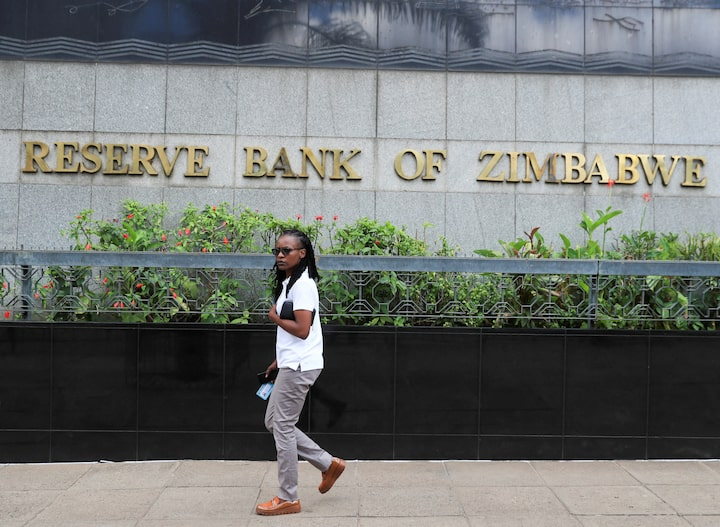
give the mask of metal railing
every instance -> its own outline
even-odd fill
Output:
[[[320,255],[318,262],[320,273],[321,313],[326,322],[348,324],[528,327],[585,327],[646,329],[716,329],[720,316],[720,262],[472,258],[464,257],[396,257]],[[0,251],[2,287],[0,294],[0,319],[22,320],[229,323],[264,322],[271,303],[268,280],[274,260],[270,255],[223,253],[148,253],[77,251]]]

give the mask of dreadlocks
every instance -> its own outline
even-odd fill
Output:
[[[286,295],[293,285],[307,268],[310,279],[318,280],[319,274],[316,265],[314,250],[311,242],[308,236],[304,232],[297,229],[289,229],[282,232],[279,236],[292,236],[299,240],[302,246],[306,250],[306,254],[293,271],[287,286]],[[284,272],[278,269],[276,264],[272,267],[275,272],[274,281],[274,298],[278,299],[282,291],[282,283],[286,277]]]

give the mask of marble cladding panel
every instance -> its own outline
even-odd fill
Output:
[[[449,73],[447,80],[447,137],[451,140],[480,141],[514,141],[516,136],[515,93],[516,88],[515,76],[486,74],[480,75],[464,73]]]
[[[585,82],[585,140],[594,143],[622,143],[630,145],[651,143],[653,139],[653,79],[644,77],[594,76],[587,76]]]
[[[17,103],[23,99],[23,87],[25,71],[24,62],[8,61],[0,61],[0,130],[18,130],[22,128],[22,104]]]
[[[498,240],[510,241],[515,238],[516,230],[516,223],[515,196],[503,193],[477,192],[479,193],[447,193],[446,198],[446,204],[445,235],[451,245],[460,247],[463,255],[472,256],[474,250],[479,249],[502,250]]]
[[[0,130],[0,158],[5,166],[0,171],[0,184],[9,183],[17,183],[19,179],[18,171],[11,168],[21,167],[21,148],[18,146],[22,145],[22,135],[20,131]]]
[[[168,70],[167,94],[166,133],[195,134],[235,134],[237,130],[236,123],[238,92],[238,69],[233,67],[206,67],[202,66],[190,67],[181,66]]]
[[[655,78],[654,83],[653,111],[654,115],[654,142],[662,144],[691,145],[717,145],[717,138],[720,133],[720,107],[715,103],[718,84],[717,79]]]
[[[96,66],[91,64],[71,63],[26,62],[22,103],[23,111],[23,129],[28,130],[53,131],[86,131],[94,129],[94,105],[96,89]]]
[[[95,130],[99,132],[140,133],[165,133],[166,119],[167,67],[157,65],[137,65],[131,69],[123,65],[109,64],[99,64],[97,68],[97,89],[95,107]]]
[[[241,136],[303,136],[307,134],[308,82],[308,70],[291,68],[250,68],[238,69],[237,108],[237,116],[236,133]]]
[[[584,94],[585,84],[583,77],[550,75],[531,75],[523,74],[517,76],[516,85],[517,141],[583,142],[584,138],[585,106]]]
[[[17,240],[18,248],[42,250],[55,249],[69,249],[73,243],[60,232],[67,228],[80,210],[90,208],[91,202],[91,189],[87,186],[82,186],[62,185],[64,186],[26,184],[21,186],[18,199],[23,206],[19,207],[18,216],[18,224],[23,227],[19,231]]]
[[[378,75],[378,99],[377,138],[398,138],[419,139],[431,137],[441,139],[446,138],[446,103],[447,91],[446,76],[440,73],[424,72],[411,75],[397,71],[380,71]]]
[[[319,70],[313,69],[308,72],[307,103],[307,134],[313,136],[339,138],[353,137],[370,138],[375,137],[376,132],[377,100],[377,72],[357,70]]]
[[[0,183],[0,248],[13,249],[19,247],[17,242],[18,230],[19,198],[20,188],[18,184],[4,183]]]
[[[431,192],[384,192],[376,197],[376,219],[382,223],[389,222],[398,226],[403,226],[409,235],[420,240],[436,240],[441,236],[445,235],[444,225],[446,212],[445,195]]]

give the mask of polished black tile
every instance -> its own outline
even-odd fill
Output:
[[[649,437],[648,443],[647,459],[716,459],[720,458],[720,437],[710,438],[684,437],[674,437],[670,438],[656,437]]]
[[[504,333],[484,332],[482,343],[482,364],[480,430],[482,434],[511,435],[562,435],[563,412],[564,333]]]
[[[0,429],[27,429],[48,430],[52,427],[51,416],[52,349],[50,328],[46,326],[27,324],[1,324],[0,329]]]
[[[602,332],[592,333],[576,332],[568,335],[567,344],[565,433],[569,435],[590,436],[645,436],[647,432],[648,382],[648,339],[646,335],[615,332]]]
[[[393,459],[400,460],[417,460],[476,459],[478,450],[477,436],[471,435],[446,435],[440,434],[430,435],[411,435],[397,434],[395,440],[395,446]]]
[[[265,432],[263,421],[267,403],[255,395],[258,388],[257,373],[265,371],[275,357],[275,328],[267,326],[259,326],[229,327],[225,333],[225,386],[224,427],[226,431],[237,432]]]
[[[197,432],[139,432],[138,437],[138,460],[164,460],[187,459],[223,459],[223,433]]]
[[[108,431],[104,432],[69,431],[54,431],[51,438],[52,443],[51,462],[109,461],[119,462],[124,461],[133,461],[137,459],[137,436],[135,432]]]
[[[50,441],[51,434],[50,431],[14,431],[0,430],[0,463],[47,463],[51,461],[50,452],[51,452]]]
[[[163,327],[141,326],[140,331],[139,384],[139,430],[192,431],[219,431],[223,430],[224,334],[221,326],[213,327]]]
[[[713,334],[696,335],[684,333],[651,337],[649,436],[720,437],[720,353],[720,336]]]
[[[393,429],[394,406],[395,342],[395,332],[389,329],[371,328],[346,328],[339,326],[324,326],[324,369],[311,392],[309,400],[310,418],[308,424],[311,432],[336,433],[391,433]]]
[[[564,441],[564,450],[563,459],[570,460],[601,460],[624,459],[646,459],[647,442],[645,438],[629,437],[566,437]]]
[[[480,436],[478,444],[478,459],[485,460],[542,460],[561,459],[562,453],[562,438],[549,436]]]
[[[333,455],[345,459],[382,460],[388,460],[393,459],[393,448],[394,440],[392,435],[388,434],[374,434],[349,433],[345,434],[312,434],[312,438],[324,449]]]
[[[73,326],[59,325],[53,328],[53,429],[96,430],[133,430],[137,429],[138,387],[137,377],[138,367],[138,330],[133,328],[86,325]]]
[[[450,431],[454,434],[478,434],[480,357],[480,334],[476,331],[437,329],[397,331],[396,433],[403,434],[441,433]]]
[[[276,459],[276,452],[273,437],[268,431],[263,433],[255,432],[230,432],[224,434],[224,453],[223,458],[230,460],[267,460],[271,461]]]

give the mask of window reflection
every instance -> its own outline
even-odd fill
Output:
[[[172,62],[226,62],[264,64],[284,63],[376,67],[410,67],[422,69],[459,69],[525,71],[543,70],[663,72],[720,74],[720,0],[238,0],[33,0],[15,0],[0,8],[0,57],[84,58],[102,60],[168,60]]]

